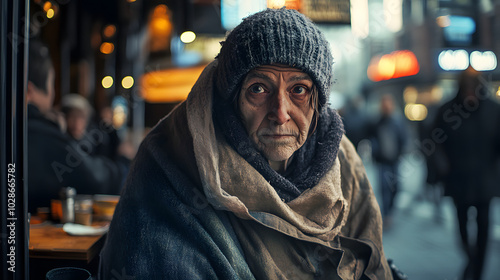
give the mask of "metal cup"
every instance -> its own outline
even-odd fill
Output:
[[[71,187],[61,188],[60,195],[61,200],[62,212],[61,223],[73,223],[75,218],[74,211],[74,206],[75,202],[76,190]]]

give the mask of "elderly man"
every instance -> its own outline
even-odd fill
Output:
[[[126,168],[130,163],[130,159],[119,152],[121,142],[116,130],[115,130],[110,122],[102,120],[98,124],[90,122],[94,111],[87,99],[78,94],[67,94],[62,97],[61,104],[61,110],[64,114],[67,126],[67,133],[74,142],[83,150],[88,154],[99,156],[103,156],[111,159],[120,161]]]
[[[124,192],[115,212],[106,244],[101,256],[100,278],[109,279],[117,273],[143,279],[393,279],[382,249],[382,231],[380,211],[361,162],[350,142],[343,135],[343,125],[337,113],[325,106],[331,83],[333,59],[327,41],[314,24],[298,12],[284,9],[268,10],[249,16],[228,35],[217,58],[202,73],[187,99],[156,126],[143,142],[129,175]]]
[[[61,104],[61,110],[64,114],[67,126],[67,134],[76,140],[81,140],[85,136],[92,112],[92,108],[87,99],[82,96],[78,94],[67,94],[62,97]]]

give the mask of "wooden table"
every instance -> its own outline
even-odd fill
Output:
[[[71,236],[62,229],[62,225],[48,224],[31,225],[30,230],[29,255],[30,258],[62,259],[67,260],[78,260],[90,263],[100,251],[104,244],[105,238],[105,234],[97,236]]]
[[[86,269],[95,277],[97,274],[99,263],[99,254],[104,244],[106,238],[106,234],[95,236],[72,236],[62,230],[62,225],[56,225],[48,223],[42,224],[30,225],[30,233],[29,256],[30,280],[44,280],[47,272],[53,268],[66,267],[78,267]],[[101,226],[110,222],[93,223]]]

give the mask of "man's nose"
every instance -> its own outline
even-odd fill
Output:
[[[291,102],[289,98],[288,92],[284,89],[280,88],[276,95],[272,97],[270,111],[267,117],[272,121],[273,121],[278,125],[282,125],[289,121],[290,119]]]

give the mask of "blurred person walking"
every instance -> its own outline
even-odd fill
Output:
[[[439,104],[430,104],[427,106],[428,112],[427,117],[418,123],[418,132],[420,144],[420,150],[425,160],[426,173],[425,180],[421,195],[416,198],[420,200],[426,199],[433,203],[435,209],[434,212],[434,218],[437,224],[443,223],[442,206],[442,200],[444,192],[443,181],[443,176],[440,175],[447,166],[447,162],[441,148],[436,150],[433,138],[436,139],[434,133],[436,119],[439,108]]]
[[[453,198],[456,210],[462,246],[468,260],[463,273],[463,279],[481,279],[486,256],[489,228],[489,210],[492,197],[499,195],[498,164],[500,154],[500,104],[492,100],[487,88],[482,84],[479,72],[469,68],[460,74],[458,92],[455,98],[444,104],[439,110],[436,122],[435,131],[439,132],[443,141],[438,147],[445,155],[447,168],[440,171],[445,183],[445,195]],[[476,218],[472,219],[469,212],[472,208],[476,209]],[[470,232],[469,222],[475,223],[477,230]],[[470,235],[474,232],[475,236]]]
[[[379,173],[379,181],[382,198],[382,213],[385,227],[391,224],[395,198],[399,188],[398,167],[399,159],[403,151],[407,136],[403,121],[395,112],[395,106],[393,97],[389,94],[384,94],[380,100],[380,111],[381,115],[379,120],[371,127],[371,136],[373,157],[377,164]]]
[[[364,139],[367,138],[367,118],[365,112],[364,105],[365,101],[363,96],[360,95],[348,101],[344,107],[339,110],[339,114],[340,114],[343,120],[345,132],[346,135],[356,148],[358,148],[358,144]]]

